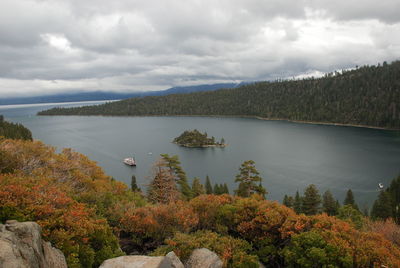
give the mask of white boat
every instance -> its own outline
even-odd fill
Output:
[[[134,158],[132,157],[128,157],[130,158],[126,158],[122,161],[126,164],[132,166],[136,166],[136,162]]]
[[[383,189],[384,186],[383,183],[379,183],[378,186],[380,189]]]

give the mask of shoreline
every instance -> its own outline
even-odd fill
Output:
[[[220,148],[224,148],[229,144],[224,144],[218,145],[220,144],[208,145],[196,146],[192,146],[185,144],[180,144],[176,142],[171,142],[179,146],[180,146],[188,148],[214,148],[218,147]]]
[[[245,118],[262,120],[267,121],[284,121],[288,122],[305,124],[318,125],[336,126],[347,127],[353,127],[371,129],[381,130],[394,131],[400,131],[400,128],[391,128],[374,126],[358,124],[335,123],[331,122],[308,121],[304,120],[295,120],[280,118],[270,118],[258,116],[234,115],[106,115],[102,114],[94,115],[74,115],[70,114],[66,115],[41,115],[37,114],[37,116],[92,116],[115,117],[208,117],[213,118],[211,117],[218,118]]]

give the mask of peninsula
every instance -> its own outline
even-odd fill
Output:
[[[199,132],[197,129],[196,129],[189,131],[187,130],[183,132],[180,136],[175,138],[172,142],[181,146],[195,148],[217,147],[224,147],[226,146],[224,138],[221,138],[220,142],[217,142],[213,136],[210,138],[208,137],[206,132],[204,133]]]

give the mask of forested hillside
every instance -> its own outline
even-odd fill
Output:
[[[235,89],[224,89],[211,92],[201,92],[186,94],[175,94],[166,96],[134,98],[101,105],[75,108],[56,108],[41,112],[38,115],[97,115],[120,116],[124,115],[137,116],[168,115],[190,115],[251,116],[272,119],[363,125],[395,129],[400,129],[400,60],[392,63],[375,66],[365,66],[357,69],[327,74],[322,78],[309,78],[301,80],[293,80],[270,82],[262,82],[245,85]]]
[[[32,140],[32,136],[31,131],[22,125],[21,124],[17,124],[5,121],[3,116],[1,114],[0,116],[0,137],[2,136],[6,138],[17,139]]]

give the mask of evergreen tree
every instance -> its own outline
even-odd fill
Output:
[[[134,192],[141,192],[141,189],[137,186],[136,177],[135,175],[132,175],[131,180],[131,190]]]
[[[359,210],[355,209],[352,205],[348,204],[349,205],[345,205],[340,208],[339,208],[337,217],[340,219],[345,220],[349,220],[354,223],[355,227],[359,229],[363,226],[364,223],[363,216]]]
[[[206,178],[206,182],[205,186],[206,194],[213,194],[213,190],[210,180],[209,176],[207,174]]]
[[[254,191],[254,192],[258,194],[265,199],[266,197],[267,192],[265,188],[263,187],[261,182],[260,181],[258,186],[256,186],[256,187]]]
[[[284,198],[283,199],[283,205],[284,205],[290,208],[293,208],[294,202],[294,200],[292,196],[289,196],[285,194]]]
[[[322,203],[323,211],[329,215],[330,216],[332,216],[337,215],[338,209],[336,201],[333,196],[329,190],[327,190],[323,195],[323,201]]]
[[[387,190],[390,196],[391,200],[392,211],[392,215],[397,223],[399,224],[400,222],[400,176],[396,177],[398,178],[393,179],[390,185]]]
[[[387,191],[380,191],[379,196],[378,194],[378,199],[374,202],[371,213],[371,217],[374,219],[380,219],[384,220],[390,217],[392,217],[392,207],[390,195]]]
[[[186,174],[182,168],[180,164],[181,164],[177,155],[171,156],[167,154],[161,154],[161,156],[164,160],[166,162],[167,166],[169,169],[170,175],[176,177],[177,184],[179,185],[179,190],[182,194],[184,198],[184,199],[189,200],[193,197],[193,194],[190,186],[189,185]]]
[[[220,143],[220,144],[224,145],[222,144],[225,144],[225,140],[222,136]]]
[[[303,198],[300,196],[299,191],[296,191],[296,193],[293,204],[293,207],[296,213],[301,214],[299,213],[303,213],[302,208],[302,202]]]
[[[228,194],[229,194],[229,190],[227,185],[228,184],[224,183],[223,188],[223,193]]]
[[[150,184],[148,188],[148,198],[151,202],[156,203],[163,203],[165,204],[179,200],[181,195],[177,188],[176,179],[171,172],[167,162],[163,158],[154,165],[155,174],[154,179]]]
[[[11,122],[4,121],[4,118],[1,114],[0,127],[0,137],[4,137],[10,139],[32,140],[32,135],[29,129],[20,124],[11,123]]]
[[[346,205],[351,205],[354,209],[359,210],[359,209],[356,203],[355,202],[353,193],[351,189],[349,189],[346,194],[346,196],[343,204]]]
[[[219,195],[224,194],[224,186],[221,184],[217,184],[217,182],[214,186],[213,192],[215,195]]]
[[[321,198],[318,192],[318,190],[314,184],[312,184],[306,188],[304,193],[302,210],[306,215],[314,215],[318,213],[320,208]]]
[[[196,197],[200,195],[205,193],[204,187],[200,182],[199,178],[194,178],[192,184],[192,189],[193,197]]]
[[[239,173],[236,177],[236,178],[235,182],[239,182],[239,186],[237,190],[235,191],[238,196],[244,197],[248,197],[252,194],[258,192],[256,193],[261,193],[262,191],[259,186],[256,185],[256,182],[261,182],[262,178],[259,175],[259,173],[255,167],[255,163],[253,160],[249,160],[242,163],[240,168],[239,169]]]

